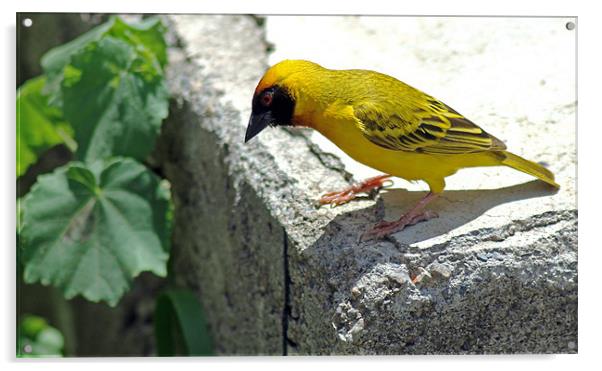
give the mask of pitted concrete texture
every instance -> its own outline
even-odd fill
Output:
[[[168,16],[174,31],[168,75],[174,103],[156,154],[172,184],[176,204],[175,229],[171,268],[177,283],[194,289],[203,303],[219,354],[383,354],[577,352],[577,222],[575,196],[574,34],[564,28],[567,19],[520,19],[323,17],[309,20],[295,17],[268,17],[264,28],[262,20],[246,16]],[[336,208],[314,206],[321,193],[347,186],[351,180],[374,174],[355,164],[308,130],[269,129],[245,145],[243,141],[253,90],[269,63],[264,31],[276,50],[271,58],[307,58],[332,68],[367,68],[389,73],[439,98],[507,142],[511,150],[530,159],[547,162],[563,188],[551,195],[548,187],[509,169],[472,169],[448,179],[449,191],[432,206],[442,217],[412,227],[384,241],[358,242],[360,235],[376,221],[395,218],[423,194],[424,187],[400,182],[373,200],[367,197]]]

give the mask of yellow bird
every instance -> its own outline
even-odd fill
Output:
[[[252,111],[245,138],[245,143],[268,126],[299,126],[310,127],[318,131],[357,161],[385,173],[338,192],[331,192],[321,198],[320,203],[337,205],[350,201],[359,193],[382,187],[383,183],[392,176],[412,181],[421,180],[428,184],[431,191],[397,221],[380,223],[363,235],[362,239],[379,238],[401,230],[405,227],[438,216],[423,209],[445,189],[445,178],[462,168],[505,165],[538,178],[555,188],[559,187],[550,171],[540,165],[508,152],[504,143],[437,99],[390,76],[369,70],[330,70],[307,60],[285,60],[269,68],[259,83],[253,95]]]

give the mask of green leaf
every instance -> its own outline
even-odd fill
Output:
[[[163,120],[168,114],[168,92],[160,71],[153,68],[137,55],[134,47],[119,39],[107,36],[74,55],[62,85],[64,116],[74,127],[78,144],[76,155],[79,159],[89,161],[116,155],[127,156],[143,160],[153,148]]]
[[[148,18],[137,24],[130,25],[124,22],[119,18],[115,18],[113,26],[108,30],[107,34],[126,41],[132,45],[138,47],[146,56],[150,60],[156,58],[162,70],[167,63],[167,45],[164,36],[166,28],[158,18]]]
[[[82,50],[89,44],[95,42],[108,35],[121,39],[136,48],[150,60],[155,58],[162,69],[167,63],[167,45],[163,36],[165,32],[165,27],[159,19],[154,17],[148,18],[137,24],[127,24],[118,17],[113,16],[106,22],[67,43],[49,50],[41,59],[41,64],[48,78],[48,84],[45,90],[52,93],[51,103],[58,106],[62,106],[62,99],[60,88],[63,78],[64,70],[71,62],[71,57]]]
[[[23,175],[29,166],[37,162],[39,156],[52,147],[63,142],[74,151],[75,144],[72,139],[73,133],[71,126],[63,119],[61,111],[54,107],[49,107],[47,97],[41,93],[46,80],[43,75],[29,80],[18,89],[17,94],[17,176]]]
[[[165,356],[184,355],[201,356],[213,355],[212,344],[207,328],[206,322],[202,308],[198,300],[190,291],[181,289],[170,289],[159,296],[156,303],[154,321],[155,319],[155,334],[158,356]]]
[[[26,283],[38,282],[60,288],[68,299],[80,294],[92,302],[104,301],[114,306],[130,286],[132,279],[144,271],[150,271],[160,276],[165,276],[169,245],[170,224],[167,218],[170,206],[169,193],[156,176],[144,166],[131,159],[118,158],[107,161],[97,161],[91,164],[71,163],[58,169],[54,173],[42,176],[23,200],[23,214],[20,234],[24,267],[23,276]]]
[[[158,19],[146,20],[137,25],[129,25],[114,16],[109,22],[92,30],[66,45],[53,49],[43,57],[42,64],[49,78],[48,91],[51,95],[51,104],[61,107],[67,120],[73,125],[78,143],[77,158],[88,161],[114,156],[127,156],[142,160],[147,156],[154,146],[162,121],[168,114],[168,91],[164,80],[163,69],[167,62],[167,48],[163,35],[166,29]]]
[[[63,70],[70,62],[71,56],[79,51],[90,43],[99,40],[113,25],[116,19],[112,18],[109,21],[85,33],[72,41],[49,50],[41,59],[41,64],[45,74],[48,78],[48,82],[45,88],[45,92],[50,94],[50,104],[60,107],[62,103],[61,99],[60,88],[63,77]]]
[[[48,324],[45,319],[37,316],[29,315],[25,315],[20,323],[18,331],[17,352],[18,357],[53,356],[62,356],[64,344],[64,338],[60,331]]]

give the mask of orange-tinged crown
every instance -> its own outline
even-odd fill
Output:
[[[299,72],[309,69],[323,68],[315,63],[304,60],[283,60],[268,69],[258,84],[255,90],[255,94],[257,94],[269,87],[276,85],[280,85],[293,74]]]

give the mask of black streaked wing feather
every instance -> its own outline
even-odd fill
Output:
[[[506,148],[503,142],[489,134],[448,106],[431,97],[424,95],[425,101],[416,108],[412,109],[412,117],[403,117],[397,113],[388,113],[380,104],[373,102],[364,102],[353,107],[358,127],[369,140],[378,145],[391,150],[414,151],[423,153],[444,154],[457,154],[479,152],[491,150],[502,150]],[[399,112],[404,112],[404,107],[400,107]],[[385,105],[390,108],[390,103]]]

